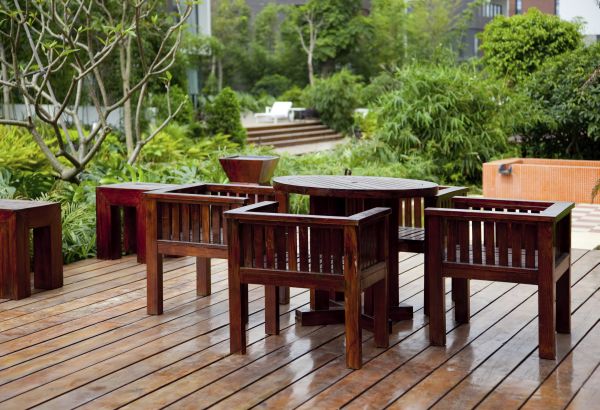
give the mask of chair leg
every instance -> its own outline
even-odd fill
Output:
[[[240,287],[241,291],[242,309],[242,321],[244,325],[248,324],[249,317],[249,313],[248,311],[249,307],[248,296],[248,285],[246,284],[241,284]]]
[[[152,252],[147,255],[147,312],[151,315],[159,315],[163,313],[163,255],[156,252]]]
[[[356,369],[360,369],[362,365],[362,332],[360,323],[361,307],[361,294],[357,282],[346,286],[345,297],[345,323],[346,345],[346,363],[348,368]]]
[[[570,267],[558,280],[556,283],[556,329],[558,333],[564,333],[569,334],[571,331],[571,294]]]
[[[428,278],[429,318],[429,336],[431,345],[445,346],[446,342],[446,336],[445,299],[445,282],[439,271],[435,271],[429,263],[427,274]]]
[[[541,278],[538,287],[539,331],[539,354],[540,358],[554,360],[556,356],[555,316],[555,286],[551,276]]]
[[[468,323],[470,319],[470,279],[454,278],[452,280],[452,295],[454,296],[455,306],[455,320],[459,323]]]
[[[387,298],[387,284],[385,280],[382,280],[372,286],[374,297],[374,333],[375,345],[378,347],[385,348],[389,347],[388,313],[389,308]]]
[[[279,294],[279,288],[275,286],[265,286],[265,328],[266,334],[273,335],[278,335],[280,330],[279,319],[279,302],[278,298]]]
[[[211,258],[196,257],[197,289],[197,296],[207,296],[211,294]]]
[[[243,286],[238,280],[236,281],[230,273],[229,278],[229,305],[230,327],[230,354],[239,353],[246,354],[246,333],[244,319],[244,307]]]
[[[427,273],[427,264],[425,264],[424,269],[425,272],[424,277],[424,303],[423,307],[424,313],[425,316],[429,316],[429,309],[430,305],[429,296],[429,281]]]

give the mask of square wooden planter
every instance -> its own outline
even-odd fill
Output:
[[[272,156],[247,156],[236,155],[218,159],[230,182],[235,183],[241,183],[265,185],[269,185],[271,179],[273,175],[280,157]]]
[[[483,163],[483,193],[485,197],[500,198],[560,201],[569,201],[579,203],[590,203],[592,189],[600,177],[600,161],[566,160],[523,158],[513,158]],[[600,198],[596,197],[593,203],[600,203]]]

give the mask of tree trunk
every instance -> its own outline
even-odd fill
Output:
[[[123,95],[127,95],[130,91],[131,81],[131,39],[128,38],[120,48],[120,63]],[[131,155],[135,149],[133,131],[133,120],[131,99],[127,99],[123,104],[124,126],[124,131],[128,156]]]
[[[314,74],[313,63],[312,52],[308,53],[307,61],[308,71],[309,83],[311,86],[314,85]]]
[[[10,116],[10,109],[9,105],[10,103],[10,91],[8,86],[4,85],[2,88],[3,102],[3,117],[9,120]],[[8,82],[8,76],[7,67],[4,65],[2,65],[1,70],[0,77],[3,81]],[[0,42],[0,58],[6,62],[5,54],[4,45]]]
[[[220,59],[218,59],[218,89],[219,93],[221,92],[223,84],[223,73],[222,60]]]

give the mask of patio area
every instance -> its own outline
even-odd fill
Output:
[[[451,308],[447,314],[448,328],[447,347],[429,347],[427,317],[423,315],[423,254],[400,253],[400,300],[414,306],[414,320],[395,323],[388,350],[374,348],[370,332],[363,332],[364,367],[357,371],[347,370],[344,360],[344,325],[296,326],[293,311],[310,303],[306,290],[292,289],[290,304],[281,307],[281,335],[265,337],[263,286],[250,287],[248,355],[229,355],[227,262],[213,259],[212,295],[200,298],[195,295],[195,258],[168,259],[165,263],[164,316],[146,315],[146,267],[137,263],[135,256],[103,261],[91,259],[65,266],[63,288],[40,292],[21,300],[0,300],[0,407],[4,409],[38,407],[67,409],[82,406],[88,408],[199,408],[213,406],[232,409],[256,406],[263,408],[381,408],[387,405],[397,408],[469,408],[478,405],[482,408],[592,408],[598,403],[600,378],[600,251],[572,250],[572,335],[557,334],[557,361],[538,359],[536,286],[472,280],[471,324],[456,326]],[[446,306],[452,306],[448,292]]]

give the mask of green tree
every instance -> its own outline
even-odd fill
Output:
[[[578,48],[549,60],[523,83],[523,89],[537,104],[534,108],[540,110],[543,115],[535,121],[529,121],[521,132],[524,136],[524,144],[527,155],[547,157],[567,157],[583,159],[600,159],[600,77],[590,78],[589,74],[594,70],[600,60],[600,43],[592,46]]]
[[[545,14],[532,7],[524,15],[516,15],[511,17],[499,16],[486,26],[481,36],[483,56],[483,63],[497,77],[506,78],[513,83],[519,82],[534,72],[546,61],[554,57],[582,46],[582,36],[579,31],[580,25],[564,21],[557,16]]]
[[[372,26],[373,34],[372,36],[371,47],[373,58],[369,63],[383,69],[391,70],[402,66],[406,58],[407,46],[408,41],[406,27],[408,16],[407,6],[405,0],[373,0],[369,21]]]
[[[246,140],[246,131],[241,124],[240,113],[240,105],[234,91],[231,88],[227,87],[220,92],[212,103],[207,106],[206,113],[207,130],[210,135],[224,134],[229,135],[231,140],[243,146]]]
[[[376,137],[387,144],[398,155],[417,154],[436,163],[445,180],[461,183],[478,181],[483,162],[503,153],[508,149],[508,138],[519,123],[521,114],[515,105],[522,99],[505,87],[501,81],[487,79],[472,66],[454,66],[413,64],[400,70],[397,75],[397,89],[383,96],[376,111],[377,121]]]
[[[212,34],[218,41],[219,53],[215,53],[215,58],[216,74],[218,82],[218,89],[221,90],[224,83],[234,86],[243,86],[238,75],[243,69],[247,61],[247,51],[250,44],[250,22],[251,10],[245,0],[218,0],[217,6],[212,15]]]

